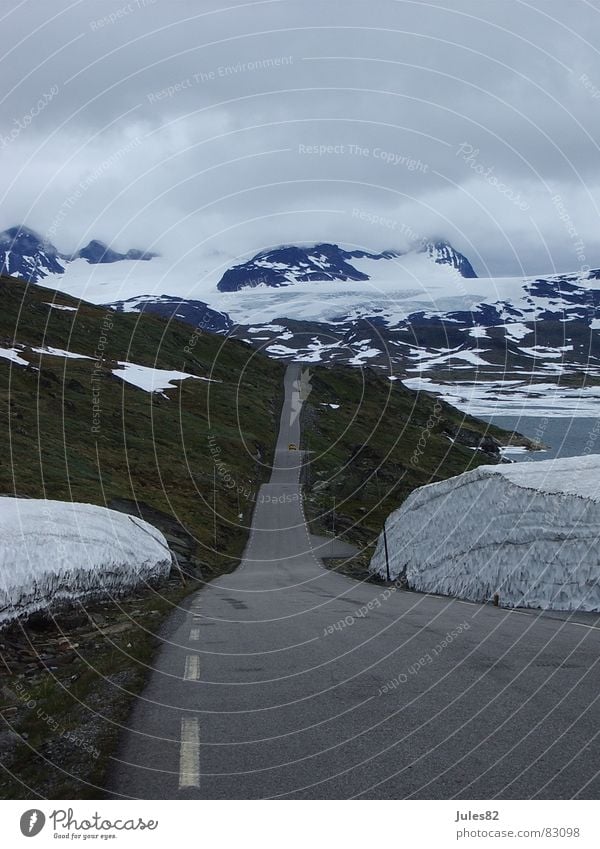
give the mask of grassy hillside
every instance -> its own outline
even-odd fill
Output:
[[[281,403],[283,367],[240,342],[198,332],[178,322],[169,323],[149,315],[119,314],[7,277],[0,278],[0,347],[29,346],[18,355],[30,363],[29,368],[0,358],[0,434],[5,448],[0,459],[0,493],[110,504],[114,499],[140,501],[179,519],[198,540],[198,556],[209,573],[227,568],[242,551],[251,514],[251,495],[269,473]],[[124,360],[140,365],[190,373],[210,380],[185,379],[162,394],[137,389],[111,373]],[[90,360],[36,353],[33,348],[55,348],[88,356]],[[213,503],[215,478],[217,515],[215,540]]]

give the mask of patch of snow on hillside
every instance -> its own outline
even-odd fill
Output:
[[[448,480],[419,488],[385,521],[391,579],[404,573],[410,587],[419,591],[454,596],[478,602],[490,601],[497,592],[501,606],[586,611],[600,611],[600,454],[535,462],[484,466]],[[382,577],[386,574],[385,546],[381,535],[369,569]]]
[[[487,367],[488,363],[474,351],[462,350],[454,350],[450,353],[439,356],[435,355],[429,359],[425,359],[431,355],[423,352],[419,352],[422,356],[419,357],[419,363],[413,368],[407,370],[411,372],[428,370],[447,362],[454,360],[460,360],[465,361],[473,365],[482,365]],[[488,349],[479,349],[484,354]]]
[[[381,353],[378,349],[374,348],[368,348],[368,349],[361,351],[348,361],[348,364],[353,365],[357,365],[359,366],[364,365],[364,360],[377,356]]]
[[[54,356],[71,359],[92,359],[94,358],[74,352],[56,348],[49,346],[44,347],[34,347],[30,350],[39,354],[45,354],[50,356]],[[28,366],[30,363],[19,355],[27,349],[22,345],[18,345],[20,346],[7,349],[0,348],[0,357],[8,359],[15,364]]]
[[[571,345],[553,348],[540,346],[536,346],[528,348],[521,347],[519,350],[526,355],[536,358],[560,358],[564,352],[573,350],[573,345]]]
[[[519,341],[528,335],[532,332],[525,324],[517,322],[512,322],[499,326],[504,327],[507,339],[514,341]]]
[[[513,455],[525,455],[529,454],[529,448],[522,446],[514,446],[510,445],[508,446],[502,446],[498,449],[502,457],[506,456],[507,459],[511,459]]]
[[[119,361],[120,368],[111,370],[113,374],[128,383],[147,392],[158,392],[164,396],[164,390],[176,388],[172,381],[178,381],[190,378],[212,382],[209,378],[200,377],[187,373],[174,370],[167,370],[148,367],[123,361]]]
[[[23,365],[28,366],[30,363],[19,355],[22,351],[22,349],[12,348],[0,348],[0,357],[8,360],[18,365]]]
[[[57,348],[50,346],[44,347],[35,347],[31,350],[37,353],[66,358],[71,359],[94,359],[92,357],[75,352]]]
[[[292,349],[286,346],[282,345],[278,345],[274,344],[266,348],[266,352],[271,356],[277,357],[278,356],[290,356],[296,353],[295,349]],[[251,344],[253,340],[246,340]]]
[[[87,599],[104,595],[115,596],[140,584],[166,576],[170,571],[172,559],[165,539],[161,532],[143,520],[102,507],[79,503],[0,497],[0,624],[62,602]]]
[[[330,345],[323,344],[318,338],[313,337],[307,345],[298,350],[284,345],[272,344],[265,349],[266,353],[273,357],[286,357],[296,362],[320,362],[325,354],[341,346],[337,342]]]
[[[489,338],[485,327],[479,326],[473,326],[475,327],[465,328],[465,330],[468,330],[469,336],[472,338]]]
[[[280,325],[271,324],[267,324],[267,325],[255,327],[249,327],[247,332],[252,333],[263,332],[268,330],[270,331],[277,332],[284,331],[284,327]]]
[[[57,304],[49,302],[43,302],[53,309],[65,311],[70,311],[77,312],[78,308],[70,306]]]

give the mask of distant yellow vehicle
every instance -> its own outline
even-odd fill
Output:
[[[289,443],[288,446],[288,450],[297,450],[297,447],[295,443]]]

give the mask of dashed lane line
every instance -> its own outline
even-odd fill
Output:
[[[183,675],[184,680],[189,680],[198,681],[200,677],[200,660],[198,655],[187,655],[185,660],[184,677]]]
[[[197,718],[182,718],[181,723],[181,733],[179,779],[179,787],[199,787],[200,783],[200,754],[199,725]]]

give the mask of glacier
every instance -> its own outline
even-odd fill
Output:
[[[500,606],[573,611],[600,611],[600,454],[535,462],[526,462],[484,466],[449,479],[424,486],[414,491],[385,522],[390,576],[394,580],[404,575],[410,588],[418,591],[452,596],[478,602],[490,602],[497,593]],[[369,567],[373,574],[386,578],[385,539],[382,531]]]
[[[153,526],[138,518],[103,507],[82,503],[8,497],[0,497],[0,628],[17,618],[69,602],[109,596],[118,596],[142,583],[152,582],[168,575],[172,564],[172,555],[163,534]]]

